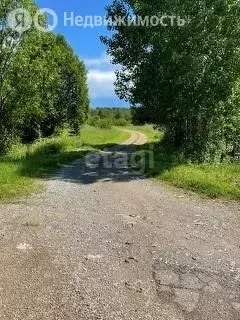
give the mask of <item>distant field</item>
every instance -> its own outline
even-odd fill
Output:
[[[121,131],[116,128],[108,129],[101,129],[93,127],[85,126],[82,130],[80,135],[76,137],[71,137],[65,132],[60,136],[41,140],[30,146],[22,145],[23,144],[17,145],[5,156],[0,158],[0,200],[5,200],[17,196],[28,194],[39,188],[36,178],[43,177],[60,167],[61,165],[72,161],[83,156],[88,150],[94,149],[100,149],[112,144],[120,143],[128,139],[129,135],[127,132]]]
[[[143,127],[131,127],[146,134],[149,140],[145,148],[149,147],[150,145],[154,146],[155,160],[155,164],[154,169],[147,168],[146,172],[149,177],[153,177],[159,180],[166,181],[176,186],[190,190],[212,197],[218,197],[234,199],[240,199],[240,163],[226,163],[214,165],[212,164],[198,164],[184,163],[184,161],[179,161],[176,154],[170,154],[166,151],[161,143],[159,143],[164,134],[156,133],[151,126],[145,126]]]

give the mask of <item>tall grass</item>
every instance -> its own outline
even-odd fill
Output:
[[[240,200],[240,162],[213,164],[208,163],[204,164],[189,163],[186,161],[177,153],[167,149],[162,142],[163,134],[155,131],[150,126],[146,126],[141,129],[137,127],[134,127],[148,136],[148,143],[144,146],[140,148],[145,149],[150,148],[154,150],[154,168],[146,168],[146,173],[149,177],[153,177],[158,180],[165,181],[175,186],[186,189],[215,198],[221,198],[236,199]]]

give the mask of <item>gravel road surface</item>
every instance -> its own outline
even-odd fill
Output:
[[[200,198],[146,179],[132,171],[124,161],[124,157],[130,155],[134,144],[142,144],[147,140],[143,134],[133,133],[131,137],[125,144],[97,154],[92,154],[83,159],[64,167],[61,172],[46,181],[46,191],[0,207],[0,319],[19,320],[88,320],[159,320],[240,320],[240,212],[238,204]]]

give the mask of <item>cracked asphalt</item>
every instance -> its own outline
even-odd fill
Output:
[[[0,319],[23,320],[58,320],[63,319],[86,320],[109,319],[120,320],[191,320],[240,320],[240,212],[238,203],[204,199],[147,179],[136,174],[123,159],[130,156],[135,144],[143,144],[147,138],[142,134],[132,132],[131,138],[122,145],[100,153],[91,155],[66,166],[57,174],[46,181],[46,190],[10,204],[0,205]]]

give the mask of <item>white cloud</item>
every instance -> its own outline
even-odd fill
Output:
[[[100,56],[100,57],[88,59],[90,58],[84,59],[85,64],[88,69],[88,81],[90,93],[90,97],[93,99],[100,98],[111,98],[115,99],[116,97],[114,90],[114,82],[116,78],[114,71],[117,68],[111,64],[109,56],[105,53]]]
[[[103,71],[99,70],[95,69],[97,70],[90,70],[88,74],[88,77],[89,81],[94,81],[102,83],[102,81],[114,81],[115,79],[115,75],[114,71]]]
[[[88,85],[89,83],[90,94],[91,98],[102,98],[111,97],[115,98],[115,97],[114,87],[115,75],[114,71],[109,71],[93,70],[89,70],[88,75]]]
[[[89,68],[99,68],[97,67],[103,68],[103,67],[107,68],[112,67],[111,60],[110,62],[110,57],[105,53],[103,53],[100,57],[96,58],[90,58],[84,59],[85,65]]]

